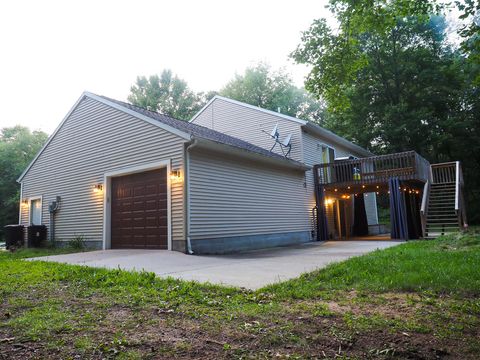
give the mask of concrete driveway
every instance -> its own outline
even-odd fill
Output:
[[[257,289],[272,283],[283,281],[297,277],[303,273],[324,267],[331,262],[337,262],[372,251],[376,249],[381,249],[400,244],[401,242],[391,241],[331,241],[323,243],[314,242],[292,247],[284,247],[253,251],[231,255],[206,256],[192,255],[162,250],[115,250],[97,251],[42,257],[31,259],[105,268],[155,272],[159,277],[171,277],[180,279]]]

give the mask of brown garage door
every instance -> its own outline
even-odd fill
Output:
[[[117,248],[168,249],[167,208],[167,183],[166,168],[112,178],[111,209],[111,248]]]

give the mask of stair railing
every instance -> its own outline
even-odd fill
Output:
[[[463,187],[464,185],[463,174],[460,162],[456,161],[455,163],[456,167],[456,172],[455,195],[455,210],[458,220],[459,225],[461,229],[465,228],[467,225],[466,214],[463,195]]]
[[[459,210],[459,206],[460,200],[459,202],[460,190],[460,173],[461,173],[459,161],[456,161],[455,163],[456,171],[455,184],[456,182],[455,193],[455,210],[457,213],[458,215]]]
[[[421,210],[420,208],[421,220],[422,232],[424,239],[427,235],[427,224],[428,206],[428,202],[430,190],[430,180],[427,180],[424,185],[424,187],[422,197]]]

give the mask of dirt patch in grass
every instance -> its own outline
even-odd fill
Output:
[[[409,244],[351,260],[282,284],[262,289],[256,292],[156,278],[154,274],[87,268],[67,265],[20,261],[15,259],[0,261],[0,268],[4,277],[0,283],[0,359],[238,359],[303,359],[322,358],[337,359],[477,359],[480,352],[480,310],[477,247],[468,252],[469,242],[459,250],[438,250],[438,243],[423,242]]]
[[[238,314],[230,321],[207,316],[193,318],[181,312],[167,311],[155,306],[139,308],[117,305],[99,308],[100,297],[93,302],[69,299],[70,311],[96,313],[100,311],[95,327],[88,329],[78,318],[75,329],[60,332],[51,337],[34,341],[23,338],[21,334],[4,327],[0,331],[0,359],[67,358],[88,358],[92,359],[115,358],[123,359],[150,358],[208,359],[231,358],[331,358],[399,358],[403,359],[474,358],[479,354],[468,352],[469,346],[475,348],[474,340],[479,338],[478,326],[473,326],[461,336],[438,337],[434,331],[424,333],[402,328],[411,319],[419,320],[416,311],[433,305],[423,303],[420,298],[411,313],[404,306],[410,302],[410,294],[389,294],[377,299],[373,296],[373,304],[359,300],[347,292],[338,302],[328,301],[329,314],[315,315],[311,310],[323,302],[306,302],[302,311],[290,303],[284,303],[284,313],[269,313],[254,317]],[[404,323],[390,322],[391,315],[397,319],[403,318]],[[433,319],[426,320],[428,326],[437,327]],[[389,301],[379,307],[375,302],[384,302],[386,297]]]

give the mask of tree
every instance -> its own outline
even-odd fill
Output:
[[[442,9],[434,1],[406,0],[359,0],[330,0],[330,9],[340,25],[335,31],[328,26],[325,19],[316,20],[303,35],[301,43],[292,55],[297,62],[311,65],[312,69],[307,79],[306,88],[317,97],[325,99],[327,109],[326,126],[340,134],[378,153],[415,150],[432,162],[458,160],[463,160],[466,180],[467,199],[474,221],[479,221],[478,193],[480,160],[474,151],[479,152],[480,135],[478,111],[478,89],[471,85],[477,71],[460,53],[458,49],[452,49],[446,40],[445,20],[441,13]]]
[[[247,68],[242,76],[238,74],[221,89],[219,93],[224,96],[253,105],[274,111],[278,111],[288,115],[313,121],[320,122],[323,114],[323,108],[321,102],[317,101],[304,90],[296,87],[288,74],[281,70],[273,72],[268,64],[260,63],[255,66]]]
[[[132,104],[182,120],[190,120],[193,116],[214,94],[210,92],[205,94],[193,92],[188,86],[186,82],[175,75],[173,75],[171,70],[163,70],[160,76],[156,75],[152,75],[148,79],[144,76],[137,77],[136,83],[131,87],[128,99]]]
[[[9,224],[13,224],[18,222],[19,200],[20,193],[19,186],[16,180],[24,170],[45,142],[48,135],[41,131],[31,131],[27,128],[19,125],[11,128],[4,128],[0,130],[0,227],[0,238],[3,238],[3,226]]]
[[[456,1],[457,7],[461,14],[459,19],[463,21],[463,25],[460,27],[458,32],[463,40],[461,44],[461,49],[472,66],[476,67],[480,67],[480,1],[476,0],[464,0],[462,1]],[[476,86],[480,85],[480,71],[475,78],[474,85]]]

